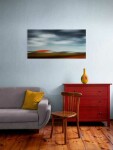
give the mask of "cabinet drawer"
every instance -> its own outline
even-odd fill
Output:
[[[85,87],[67,87],[66,86],[65,91],[70,92],[80,92],[84,95],[82,96],[98,96],[107,97],[108,95],[107,96],[108,90],[107,92],[107,87],[100,86],[98,87],[94,87],[96,86],[90,87],[91,86],[87,87],[89,86]]]
[[[98,121],[103,121],[107,119],[107,112],[106,108],[104,109],[105,108],[101,109],[94,107],[92,108],[81,108],[79,113],[80,115],[79,114],[80,121],[88,121],[86,120],[91,121],[95,121],[93,120]]]
[[[67,92],[76,92],[74,91],[79,92],[83,92],[83,87],[66,87],[65,90]]]
[[[92,106],[90,107],[95,106],[100,107],[105,106],[106,108],[107,104],[107,98],[102,98],[98,96],[99,97],[93,97],[87,96],[89,97],[81,97],[80,102],[80,107]]]
[[[107,87],[99,86],[98,88],[97,86],[89,87],[91,86],[87,87],[89,86],[85,87],[78,87],[74,86],[76,87],[67,87],[66,86],[65,91],[70,92],[80,92],[84,95],[82,96],[100,96],[107,97],[108,93],[107,91]]]
[[[102,86],[103,87],[92,87],[94,88],[90,87],[84,87],[82,93],[83,91],[83,95],[86,96],[98,96],[107,97],[107,88]]]
[[[89,108],[86,109],[82,108],[84,109],[81,108],[79,112],[79,120],[82,121],[87,121],[88,120],[89,121],[98,120],[98,115],[97,111],[94,111],[97,109],[93,109]]]

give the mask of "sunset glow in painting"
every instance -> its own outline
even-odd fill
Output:
[[[73,59],[82,58],[86,58],[86,30],[82,29],[83,30],[39,30],[29,29],[27,35],[27,54],[28,58],[36,59],[43,58],[75,58]]]

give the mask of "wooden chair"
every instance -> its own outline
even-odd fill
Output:
[[[68,118],[72,118],[72,117],[76,119],[75,121],[77,122],[77,130],[79,138],[80,138],[79,123],[79,108],[80,98],[82,95],[81,93],[75,92],[62,92],[61,94],[63,97],[63,111],[53,112],[52,112],[51,116],[52,114],[52,124],[50,138],[52,138],[54,124],[54,120],[57,119],[62,119],[62,132],[64,132],[64,142],[66,145],[67,141],[67,122]]]

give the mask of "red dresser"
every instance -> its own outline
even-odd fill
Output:
[[[81,98],[80,105],[80,121],[83,122],[107,122],[108,127],[110,124],[110,84],[71,84],[65,83],[64,86],[64,91],[71,92],[81,92],[83,94]],[[74,120],[69,120],[72,121]]]

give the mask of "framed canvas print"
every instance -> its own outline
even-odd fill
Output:
[[[52,59],[59,58],[69,58],[78,59],[82,59],[86,58],[86,30],[84,29],[79,30],[71,29],[64,30],[62,29],[46,30],[31,29],[27,30],[27,57],[30,59],[50,58]]]

